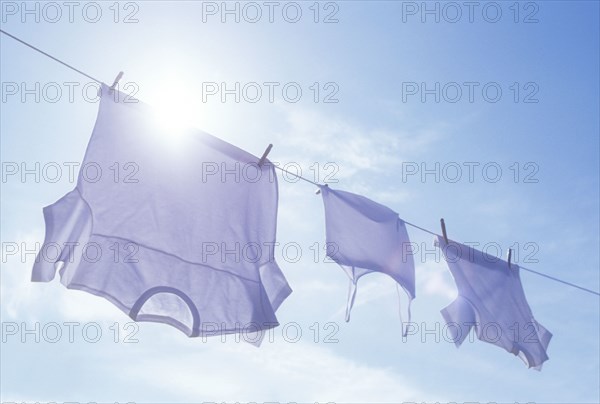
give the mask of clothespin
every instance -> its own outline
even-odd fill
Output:
[[[110,87],[110,90],[113,91],[124,74],[124,72],[122,71],[120,71],[115,79],[113,83]]]
[[[508,256],[507,260],[509,269],[511,268],[511,261],[512,253],[512,249],[509,248],[508,251]]]
[[[319,195],[321,192],[320,188],[318,188],[315,192],[316,195]],[[328,187],[328,184],[323,185],[326,187]]]
[[[273,146],[272,144],[269,144],[259,161],[258,164],[258,166],[262,166],[263,165],[265,160],[266,160],[267,156],[270,152]]]
[[[443,218],[440,219],[440,220],[442,232],[443,237],[445,242],[448,243],[448,241],[446,229],[445,222]]]

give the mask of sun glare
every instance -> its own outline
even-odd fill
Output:
[[[155,110],[155,121],[157,125],[161,130],[160,132],[167,136],[170,141],[176,142],[182,138],[191,128],[196,127],[193,123],[194,117],[194,101],[192,95],[186,89],[182,83],[172,82],[168,82],[159,87],[153,95],[148,100],[149,104],[153,106]]]

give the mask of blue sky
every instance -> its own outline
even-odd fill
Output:
[[[270,160],[302,169],[303,175],[384,203],[408,221],[439,232],[439,219],[444,216],[452,239],[505,249],[514,246],[519,264],[599,291],[599,3],[592,1],[476,2],[471,23],[468,8],[458,1],[461,17],[453,23],[455,7],[429,1],[426,7],[440,9],[439,23],[416,2],[277,2],[271,23],[266,6],[258,2],[263,18],[253,23],[255,9],[239,2],[240,22],[229,15],[221,22],[221,2],[139,2],[78,2],[69,22],[69,10],[59,2],[61,17],[43,3],[27,3],[40,14],[23,14],[22,2],[2,2],[2,28],[109,84],[123,69],[122,90],[135,96],[259,156],[273,142]],[[402,341],[394,283],[381,274],[361,279],[351,323],[343,322],[348,278],[336,264],[324,262],[323,203],[309,184],[279,178],[278,242],[301,247],[302,257],[296,262],[282,247],[274,254],[294,291],[277,313],[280,322],[301,329],[302,337],[294,344],[276,328],[274,340],[258,348],[233,341],[189,339],[169,326],[145,323],[131,329],[130,319],[104,299],[64,288],[60,283],[30,283],[34,254],[20,255],[44,240],[42,210],[74,187],[67,177],[66,163],[81,161],[97,112],[97,103],[80,91],[91,81],[2,35],[0,39],[2,95],[1,113],[2,207],[1,311],[3,328],[1,372],[1,401],[74,401],[195,402],[199,401],[396,402],[403,401],[600,402],[599,298],[523,271],[520,276],[535,318],[554,334],[542,372],[528,370],[519,359],[494,346],[476,340],[459,347],[423,331]],[[417,296],[411,312],[421,331],[444,326],[439,311],[456,297],[455,285],[444,262],[434,256],[417,255]],[[256,103],[242,93],[239,102],[207,92],[216,83],[232,88],[258,82],[264,94]],[[433,249],[432,236],[409,227],[410,238],[422,248]],[[35,170],[38,162],[40,179],[7,174],[15,165]],[[98,326],[103,334],[95,343],[83,337],[80,329]],[[285,85],[303,89],[298,103],[280,91]],[[62,179],[52,183],[49,169],[58,165],[64,168]],[[63,336],[52,344],[51,328],[57,322]],[[71,343],[65,322],[79,323]],[[277,83],[273,100],[268,100],[266,82]],[[23,88],[34,89],[38,82],[40,98],[23,94]],[[434,170],[438,163],[440,177],[421,175],[423,168]],[[125,336],[133,330],[137,342],[124,343]],[[73,100],[69,100],[67,82],[75,86]],[[472,182],[468,177],[468,164],[474,167]],[[303,14],[292,24],[297,7]],[[421,84],[431,91],[422,98]],[[457,165],[463,175],[454,182]]]

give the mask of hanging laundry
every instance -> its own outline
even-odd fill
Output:
[[[435,243],[442,251],[456,283],[459,297],[441,311],[457,347],[461,345],[473,326],[478,339],[494,344],[519,357],[530,367],[539,370],[548,358],[546,351],[552,334],[536,321],[527,302],[521,282],[518,265],[513,264],[509,267],[508,262],[456,242],[450,241],[446,242],[443,237],[436,236]]]
[[[255,333],[278,325],[274,312],[292,291],[274,258],[278,196],[278,185],[272,164],[257,165],[258,158],[209,134],[193,129],[184,130],[176,136],[155,118],[161,111],[140,102],[132,103],[126,96],[103,85],[97,120],[83,160],[76,187],[55,203],[45,208],[46,236],[32,274],[32,281],[48,282],[54,278],[57,264],[61,263],[61,282],[68,288],[81,290],[106,298],[136,321],[150,321],[170,324],[191,337],[243,332]]]
[[[410,323],[410,303],[415,297],[415,270],[412,249],[404,221],[399,218],[398,214],[387,207],[362,196],[347,192],[332,189],[326,185],[320,187],[325,209],[326,227],[326,240],[328,248],[328,256],[342,267],[350,279],[345,321],[350,321],[350,313],[354,303],[358,281],[362,276],[374,272],[381,272],[393,278],[405,291],[409,298],[408,319]]]

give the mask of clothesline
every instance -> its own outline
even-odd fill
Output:
[[[45,52],[38,48],[5,31],[0,29],[0,33],[4,34],[11,38],[28,47],[57,62],[99,84],[106,84],[101,81],[84,72]],[[600,296],[599,292],[563,280],[537,271],[525,267],[519,266],[519,268],[529,272],[546,278],[578,289],[588,293]],[[284,169],[274,164],[275,168],[283,172],[285,172],[299,179],[317,186],[321,186],[322,185],[302,176]],[[435,236],[440,236],[439,234],[419,226],[406,221],[403,222],[412,227]]]
[[[29,47],[59,63],[90,79],[100,84],[104,84],[101,81],[83,72],[51,55],[28,43],[10,34],[5,31],[0,29],[0,32],[25,45]]]

